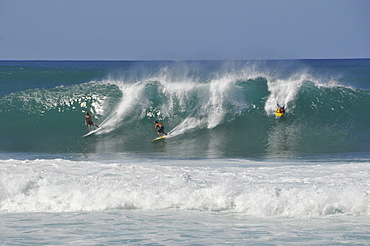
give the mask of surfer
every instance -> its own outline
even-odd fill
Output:
[[[285,113],[285,109],[283,108],[286,106],[281,107],[278,103],[277,106],[278,108],[276,110],[276,114],[281,114],[281,116]]]
[[[94,123],[93,122],[91,118],[91,115],[87,112],[86,111],[85,120],[87,125],[90,132],[92,131],[91,126],[92,125],[93,125],[98,128],[100,127]]]
[[[154,132],[156,132],[156,128],[159,128],[158,132],[157,132],[159,137],[161,137],[161,133],[165,134],[166,135],[168,134],[164,132],[164,125],[161,123],[156,122],[158,121],[154,121]]]

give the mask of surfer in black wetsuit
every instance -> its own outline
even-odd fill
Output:
[[[98,128],[100,127],[94,123],[93,122],[91,118],[91,115],[87,112],[86,111],[85,120],[87,125],[90,132],[92,131],[91,126],[92,125],[93,125]]]
[[[155,124],[154,127],[154,132],[156,132],[156,128],[159,128],[158,132],[157,132],[159,137],[161,137],[161,133],[165,134],[166,135],[168,134],[164,132],[164,125],[162,123],[158,123],[156,120],[154,123]]]

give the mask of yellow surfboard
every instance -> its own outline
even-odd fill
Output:
[[[168,136],[166,135],[159,137],[152,140],[150,141],[155,141],[160,140]]]
[[[282,108],[280,107],[278,107],[275,112],[276,116],[278,117],[282,117],[283,116],[285,111],[283,106]]]
[[[283,115],[283,113],[281,112],[276,112],[276,116],[278,117],[282,117]]]

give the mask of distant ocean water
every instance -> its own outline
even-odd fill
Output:
[[[2,226],[0,237],[5,245],[95,244],[112,245],[204,245],[221,244],[244,245],[248,244],[269,245],[367,245],[370,241],[370,227],[368,223],[370,212],[370,59],[345,59],[339,60],[214,61],[0,61],[0,222]],[[95,134],[82,138],[88,131],[84,121],[84,111],[89,111],[100,128]],[[153,131],[155,119],[164,123],[166,132],[171,134],[164,140],[150,142],[158,135]],[[274,112],[278,104],[285,107],[287,113],[281,118],[276,118]]]

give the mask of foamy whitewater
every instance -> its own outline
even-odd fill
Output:
[[[370,110],[368,106],[370,95],[370,59],[352,60],[242,61],[232,62],[210,61],[167,62],[33,61],[0,62],[0,117],[2,125],[0,132],[0,236],[2,245],[277,245],[368,245],[370,241],[370,128]],[[84,111],[89,111],[100,128],[96,133],[86,137],[81,137],[89,131],[84,123]],[[154,119],[164,123],[168,138],[154,142]],[[274,112],[278,104],[286,107],[286,114],[281,118],[276,118]]]

